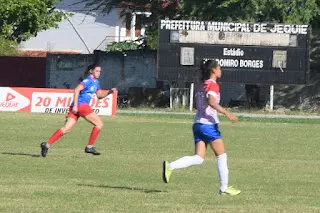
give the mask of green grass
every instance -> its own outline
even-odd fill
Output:
[[[315,116],[320,115],[320,111],[310,111],[294,109],[289,109],[283,108],[279,109],[275,109],[272,111],[267,110],[263,108],[251,108],[249,109],[245,108],[241,108],[234,107],[230,108],[227,108],[231,111],[235,113],[249,113],[267,115],[294,115],[311,116]],[[167,112],[186,113],[195,113],[197,109],[193,108],[192,112],[190,112],[189,107],[187,106],[185,107],[179,107],[171,109],[172,108],[161,108],[155,107],[157,108],[147,107],[129,107],[119,108],[119,111],[132,111],[155,112],[153,111],[162,112]]]
[[[304,123],[305,124],[320,124],[320,119],[300,118],[266,118],[260,117],[262,118],[256,117],[248,117],[238,116],[240,121],[243,122],[247,122],[268,123],[296,123],[300,124]],[[160,113],[144,112],[143,114],[139,113],[133,114],[135,113],[126,113],[120,112],[117,114],[123,117],[127,117],[125,116],[132,117],[137,117],[135,118],[144,117],[157,119],[159,118],[164,119],[162,118],[173,119],[185,119],[187,123],[188,122],[192,121],[194,117],[194,114],[182,114],[176,113],[178,114],[168,113],[164,113],[166,112]],[[221,120],[219,121],[226,121],[230,120],[227,117],[220,115],[219,119]]]
[[[215,158],[209,149],[205,161],[201,166],[175,171],[170,184],[163,184],[161,176],[162,160],[174,160],[185,155],[192,155],[194,148],[191,129],[192,116],[130,115],[120,115],[114,118],[103,117],[105,125],[96,145],[97,149],[102,152],[101,156],[85,155],[84,150],[92,126],[81,119],[73,131],[54,144],[46,158],[40,157],[40,142],[47,139],[64,121],[64,115],[33,114],[25,113],[1,113],[0,128],[1,139],[0,148],[0,169],[1,173],[0,192],[0,212],[144,212],[260,212],[320,212],[320,177],[320,155],[319,151],[320,125],[319,120],[306,120],[301,124],[299,120],[255,119],[242,119],[242,122],[234,124],[222,119],[221,128],[226,145],[230,175],[230,183],[242,190],[242,195],[231,197],[218,195],[219,186]]]

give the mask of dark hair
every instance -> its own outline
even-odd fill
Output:
[[[203,61],[203,64],[202,62],[200,67],[201,73],[201,81],[204,81],[210,78],[211,73],[213,68],[217,68],[219,65],[217,61],[215,60],[206,60],[208,61]]]
[[[90,73],[90,69],[91,70],[97,67],[98,66],[94,64],[90,64],[92,65],[89,65],[82,75],[80,76],[79,81],[83,81]]]

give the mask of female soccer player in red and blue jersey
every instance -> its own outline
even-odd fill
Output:
[[[98,79],[100,76],[101,71],[101,67],[94,65],[90,65],[79,80],[82,82],[75,88],[74,93],[74,98],[72,103],[69,109],[69,113],[67,114],[67,118],[65,126],[59,129],[49,138],[47,142],[41,143],[41,156],[46,157],[48,151],[51,145],[58,140],[65,134],[71,131],[80,116],[86,120],[94,125],[89,140],[88,144],[85,149],[85,152],[95,155],[100,155],[93,146],[103,126],[103,123],[100,118],[93,110],[89,105],[91,100],[92,96],[96,94],[99,99],[105,98],[107,96],[113,93],[114,89],[104,92],[100,89],[100,85]]]
[[[213,60],[207,60],[201,68],[202,72],[201,82],[196,93],[196,101],[197,113],[194,118],[193,131],[195,146],[195,155],[183,157],[173,162],[163,161],[163,179],[165,183],[169,182],[173,170],[177,169],[186,168],[193,165],[199,165],[203,163],[205,157],[207,144],[209,144],[211,148],[214,152],[217,158],[217,166],[220,182],[220,194],[236,195],[240,194],[241,191],[228,185],[229,178],[228,177],[227,156],[225,152],[224,142],[223,141],[218,127],[219,121],[217,113],[219,112],[226,115],[231,121],[237,121],[237,117],[219,105],[220,99],[220,90],[216,80],[221,77],[222,71],[217,61]]]

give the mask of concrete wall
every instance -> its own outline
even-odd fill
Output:
[[[78,79],[86,69],[86,67],[92,63],[94,58],[92,54],[63,55],[57,54],[48,54],[46,60],[47,65],[46,68],[46,87],[53,88],[74,88],[79,84]]]
[[[107,88],[117,87],[120,93],[127,93],[130,87],[135,87],[156,88],[156,52],[128,52],[125,56],[122,54],[115,54],[113,53],[101,55],[100,64],[102,68],[102,73],[99,80],[102,88]],[[84,55],[63,55],[49,54],[47,58],[47,81],[46,86],[52,88],[74,88],[79,83],[78,80],[79,76],[83,73],[88,65],[94,62],[94,57],[92,54]]]

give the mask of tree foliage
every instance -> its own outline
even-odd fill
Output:
[[[18,56],[23,55],[17,50],[18,44],[14,41],[13,41],[3,38],[5,37],[0,36],[0,56],[4,56],[2,55],[9,56]]]
[[[319,7],[316,0],[219,0],[207,2],[207,1],[188,0],[184,0],[181,8],[181,11],[183,18],[192,19],[214,21],[234,21],[257,22],[272,22],[292,24],[309,23],[319,14]]]
[[[57,22],[60,22],[64,16],[65,16],[63,12],[57,11],[55,10],[55,6],[58,0],[0,0],[0,34],[6,39],[18,42],[24,41],[33,36],[36,36],[38,32],[54,27],[57,27]]]
[[[107,49],[106,47],[106,51],[119,51],[117,52],[123,51],[134,50],[138,49],[138,44],[135,43],[131,41],[124,41],[122,42],[115,42],[110,45],[108,45]]]

